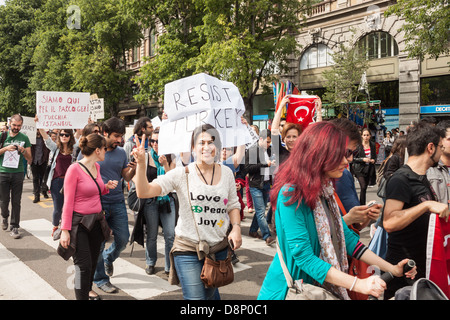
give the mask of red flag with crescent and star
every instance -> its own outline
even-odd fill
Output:
[[[289,99],[289,107],[287,110],[286,118],[286,122],[295,123],[301,125],[304,129],[312,122],[315,114],[316,105],[315,101],[317,98],[317,96],[307,95],[291,95]]]

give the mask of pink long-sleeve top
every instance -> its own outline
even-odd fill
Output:
[[[74,163],[67,170],[64,181],[64,203],[61,224],[61,229],[66,230],[71,230],[73,213],[74,211],[81,214],[92,214],[100,212],[102,208],[99,192],[97,186],[90,175],[82,169],[78,163]],[[97,176],[96,180],[100,188],[102,195],[108,193],[109,191],[105,186],[100,174],[100,165],[96,163],[97,172]]]

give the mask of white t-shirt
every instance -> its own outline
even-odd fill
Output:
[[[221,179],[217,185],[208,185],[204,183],[198,175],[194,163],[188,164],[189,172],[189,197],[187,189],[185,167],[177,167],[152,181],[158,184],[162,189],[160,196],[166,195],[174,190],[177,192],[179,203],[179,217],[175,230],[175,234],[193,241],[198,242],[199,241],[193,220],[193,215],[194,214],[201,240],[206,240],[211,247],[223,240],[226,236],[230,222],[228,212],[234,209],[240,209],[240,204],[237,195],[234,176],[231,170],[224,165],[220,165],[221,171]],[[190,209],[189,198],[191,203],[193,214]]]

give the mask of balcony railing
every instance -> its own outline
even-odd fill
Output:
[[[312,9],[310,17],[311,17],[326,13],[331,11],[331,3],[337,1],[335,0],[327,0],[319,3],[315,4],[312,5]]]

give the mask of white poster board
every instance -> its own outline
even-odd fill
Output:
[[[100,119],[104,119],[104,99],[102,98],[100,99],[91,99],[90,102],[90,119],[95,122],[96,121]]]
[[[170,121],[178,120],[187,116],[204,111],[218,109],[225,109],[230,108],[240,110],[246,110],[238,88],[233,83],[217,79],[204,73],[200,73],[192,76],[174,81],[165,85],[164,100],[164,111]]]
[[[152,117],[151,122],[153,126],[153,128],[156,128],[161,126],[161,119],[157,116],[153,118]]]
[[[162,121],[160,129],[158,150],[160,154],[187,152],[191,150],[190,142],[193,130],[200,125],[208,123],[215,127],[220,132],[222,147],[231,147],[249,143],[252,139],[246,125],[242,124],[241,117],[245,111],[244,103],[237,87],[233,84],[202,73],[175,81],[165,86],[164,105],[164,111],[169,119]]]
[[[37,128],[48,129],[82,129],[88,122],[90,111],[90,93],[72,92],[36,91],[36,112],[39,121],[35,124]]]
[[[37,134],[36,124],[34,120],[34,118],[30,117],[22,116],[23,120],[22,128],[21,128],[20,132],[28,136],[29,139],[31,144],[36,144],[36,132]]]

